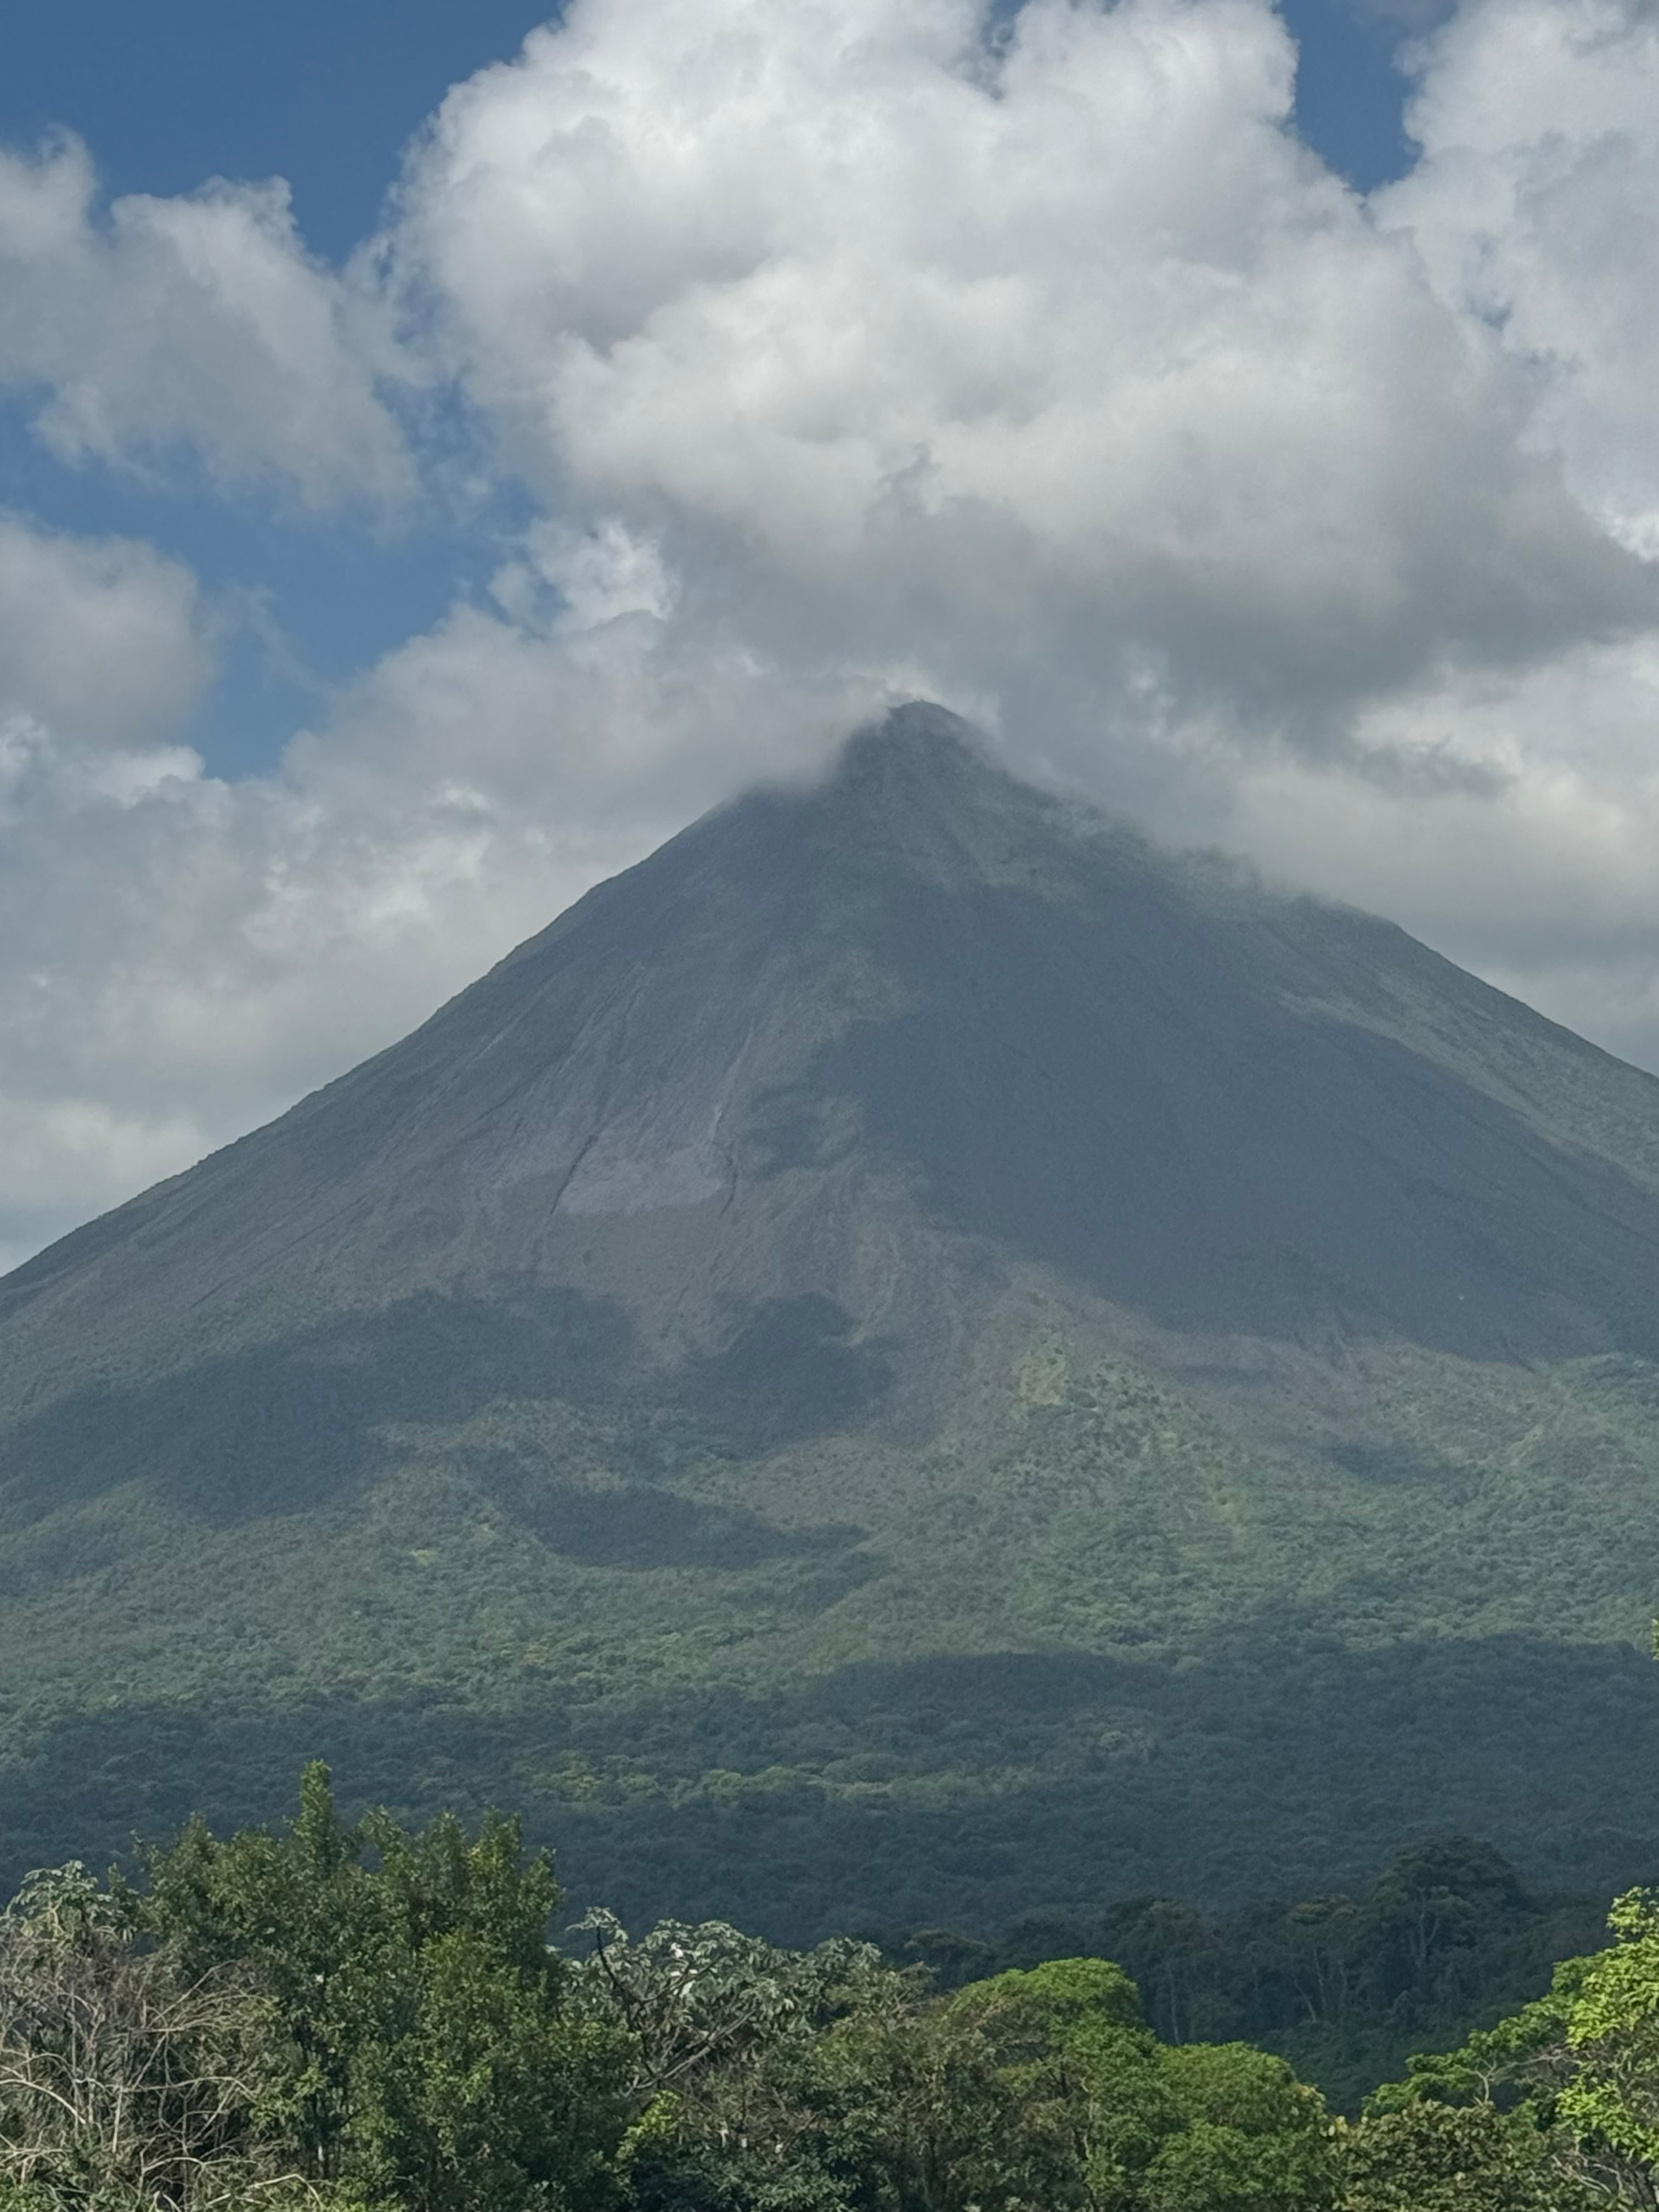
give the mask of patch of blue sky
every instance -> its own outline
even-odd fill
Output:
[[[1342,0],[1279,0],[1279,10],[1298,46],[1295,121],[1301,137],[1332,168],[1363,193],[1398,179],[1410,167],[1413,152],[1403,130],[1402,113],[1410,85],[1397,64],[1404,28],[1399,21]]]
[[[111,192],[183,193],[215,175],[247,181],[280,174],[290,182],[301,228],[316,252],[337,260],[374,228],[402,149],[455,82],[516,52],[527,32],[556,12],[534,0],[285,0],[278,6],[211,0],[13,0],[0,39],[0,137],[28,143],[53,126],[69,126],[88,142]]]
[[[450,522],[432,505],[387,529],[334,516],[298,517],[254,495],[231,499],[94,464],[64,467],[32,434],[27,404],[0,405],[0,507],[17,510],[50,528],[81,536],[141,538],[190,568],[202,582],[205,616],[217,642],[221,673],[185,734],[216,774],[234,777],[269,769],[296,728],[314,723],[339,685],[410,636],[437,622],[456,596],[483,596],[512,530],[527,520],[505,493],[489,514]]]

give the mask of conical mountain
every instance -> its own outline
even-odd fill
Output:
[[[1218,859],[1176,856],[999,771],[949,715],[916,706],[854,740],[821,787],[750,795],[591,894],[410,1036],[245,1140],[61,1243],[0,1283],[0,1753],[12,1859],[160,1823],[196,1800],[243,1816],[281,1796],[293,1756],[331,1749],[347,1785],[414,1807],[434,1794],[526,1802],[576,1878],[641,1909],[744,1911],[788,1934],[858,1918],[973,1921],[1033,1903],[1163,1887],[1214,1896],[1360,1869],[1424,1825],[1482,1832],[1559,1877],[1613,1879],[1659,1856],[1659,1793],[1629,1772],[1659,1729],[1639,1639],[1654,1606],[1659,1516],[1659,1086],[1363,915],[1269,892]]]

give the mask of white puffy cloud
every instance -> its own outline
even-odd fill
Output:
[[[398,253],[505,458],[558,506],[658,547],[688,640],[738,633],[757,657],[800,671],[919,669],[1081,758],[1115,726],[1142,758],[1153,724],[1214,710],[1319,746],[1340,736],[1356,702],[1446,656],[1523,659],[1597,625],[1650,619],[1659,592],[1516,438],[1528,390],[1483,324],[1435,296],[1415,252],[1385,234],[1288,130],[1295,56],[1282,21],[1258,0],[1030,0],[993,49],[977,0],[580,0],[522,56],[453,93],[406,179]]]
[[[81,143],[65,136],[32,155],[0,149],[0,386],[41,398],[36,428],[59,456],[155,468],[187,452],[221,487],[274,483],[304,506],[322,509],[349,498],[380,503],[408,494],[413,474],[398,428],[375,391],[375,371],[393,359],[367,295],[307,257],[295,231],[285,185],[210,184],[186,198],[129,195],[100,210],[93,163]]]
[[[0,362],[51,389],[45,425],[64,451],[141,455],[187,436],[225,482],[280,472],[302,498],[397,494],[407,459],[374,390],[395,314],[398,374],[452,381],[470,412],[480,468],[537,506],[489,585],[347,685],[271,776],[231,784],[209,777],[157,708],[136,717],[113,641],[43,657],[82,692],[17,685],[0,801],[0,1133],[25,1166],[0,1191],[0,1237],[23,1243],[228,1134],[400,1032],[583,888],[752,777],[811,763],[854,721],[902,695],[937,696],[996,729],[1016,761],[1138,810],[1164,831],[1243,844],[1281,873],[1384,910],[1558,1013],[1659,1064],[1659,657],[1650,280],[1659,64],[1644,16],[1601,0],[1474,0],[1420,49],[1415,175],[1368,205],[1324,170],[1289,127],[1294,50],[1263,0],[1033,0],[994,38],[978,0],[574,0],[560,24],[453,93],[410,156],[392,230],[341,280],[307,262],[278,198],[225,191],[95,212],[84,160],[68,148],[0,175],[0,249],[37,284],[26,337],[0,333]],[[140,552],[33,537],[70,569],[173,596],[174,672],[203,650],[188,580]]]
[[[1459,315],[1489,325],[1525,376],[1532,446],[1561,458],[1571,486],[1615,535],[1647,556],[1659,557],[1659,16],[1632,0],[1474,0],[1417,52],[1421,86],[1407,117],[1423,156],[1410,177],[1379,198],[1381,221],[1409,228],[1439,295]]]
[[[182,719],[197,702],[210,674],[211,657],[204,633],[196,580],[185,568],[129,539],[88,541],[45,532],[24,518],[0,512],[0,719],[25,715],[71,733],[78,743],[116,744]],[[0,779],[3,779],[6,738],[0,726]]]
[[[1437,682],[1379,704],[1358,720],[1352,766],[1343,773],[1282,750],[1249,763],[1233,783],[1230,836],[1290,880],[1401,919],[1440,948],[1551,1015],[1653,1067],[1659,1061],[1659,641],[1650,636],[1625,644],[1588,644],[1528,670]]]

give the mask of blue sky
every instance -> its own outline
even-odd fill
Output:
[[[9,17],[0,93],[0,139],[24,146],[66,127],[88,143],[106,193],[187,194],[210,178],[287,180],[302,236],[314,253],[340,262],[378,225],[404,150],[453,85],[492,62],[510,60],[544,12],[525,0],[301,0],[276,8],[224,5],[224,0],[67,0],[51,8],[23,1]],[[431,508],[373,528],[332,517],[297,525],[267,502],[194,498],[176,482],[161,495],[128,474],[58,465],[30,434],[27,405],[0,404],[0,501],[73,532],[137,534],[176,554],[214,586],[227,629],[220,682],[198,708],[187,734],[220,774],[267,768],[294,729],[313,717],[329,687],[436,619],[456,591],[477,592],[495,562],[489,527],[459,531]],[[1300,46],[1296,113],[1300,131],[1328,163],[1363,190],[1394,178],[1407,165],[1400,117],[1407,85],[1395,65],[1400,27],[1340,0],[1291,0],[1283,12]]]

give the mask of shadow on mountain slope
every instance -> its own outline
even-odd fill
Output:
[[[791,1942],[860,1926],[990,1928],[1045,1906],[1097,1910],[1118,1898],[1152,1892],[1217,1905],[1364,1883],[1413,1831],[1459,1826],[1490,1838],[1535,1883],[1605,1890],[1651,1875],[1659,1860],[1659,1677],[1631,1647],[1442,1639],[1363,1654],[1259,1628],[1185,1671],[1133,1668],[1078,1654],[1015,1654],[861,1666],[757,1697],[714,1686],[635,1704],[571,1708],[556,1693],[511,1711],[480,1711],[434,1691],[371,1704],[344,1693],[287,1705],[134,1705],[57,1722],[0,1772],[0,1882],[74,1851],[94,1859],[173,1828],[198,1807],[221,1826],[278,1817],[304,1757],[328,1757],[348,1802],[385,1801],[404,1815],[520,1804],[534,1838],[555,1844],[574,1910],[601,1899],[636,1923],[664,1914],[726,1917]],[[1112,1752],[1113,1733],[1137,1716],[1148,1731],[1139,1749]]]
[[[222,1523],[305,1509],[344,1495],[373,1464],[380,1423],[458,1421],[500,1396],[557,1395],[590,1402],[616,1377],[631,1347],[630,1328],[619,1309],[567,1291],[515,1286],[498,1302],[422,1292],[377,1314],[342,1317],[273,1345],[252,1346],[143,1386],[104,1385],[76,1392],[0,1442],[0,1474],[9,1478],[12,1512],[29,1516],[95,1497],[129,1481],[149,1480],[175,1507]]]
[[[884,893],[884,956],[903,983],[903,1010],[859,1019],[821,1050],[807,1074],[757,1102],[763,1171],[809,1164],[830,1098],[853,1100],[867,1146],[916,1176],[919,1200],[936,1221],[1066,1272],[1168,1326],[1294,1336],[1339,1322],[1464,1356],[1513,1360],[1610,1349],[1659,1353],[1659,1198],[1604,1161],[1553,1144],[1495,1099],[1383,1036],[1288,1005],[1263,986],[1260,965],[1149,878],[1121,878],[1071,900],[1010,890],[899,883]]]
[[[893,1382],[892,1345],[883,1338],[852,1342],[853,1320],[836,1301],[821,1294],[810,1293],[765,1302],[747,1312],[725,1347],[685,1362],[667,1387],[667,1395],[696,1437],[719,1456],[745,1460],[810,1437],[852,1430],[870,1416]]]
[[[637,1570],[699,1568],[730,1571],[784,1558],[830,1559],[863,1542],[866,1531],[846,1523],[784,1529],[743,1509],[690,1499],[654,1484],[636,1481],[600,1489],[566,1481],[515,1454],[467,1455],[466,1473],[518,1527],[533,1535],[548,1550],[580,1565]],[[842,1562],[835,1592],[836,1597],[879,1570],[877,1562],[868,1559],[855,1565]]]
[[[665,1376],[641,1375],[632,1324],[619,1305],[568,1290],[518,1283],[489,1299],[422,1292],[373,1315],[346,1316],[272,1345],[252,1346],[143,1386],[101,1385],[76,1392],[0,1440],[0,1495],[15,1525],[137,1480],[151,1482],[174,1507],[221,1524],[303,1510],[348,1496],[384,1456],[379,1432],[385,1424],[457,1424],[501,1399],[556,1400],[613,1414],[626,1474],[670,1472],[673,1461],[705,1455],[742,1459],[860,1421],[885,1392],[891,1373],[880,1346],[848,1343],[850,1321],[829,1298],[778,1299],[744,1314],[723,1347],[690,1358]],[[738,1519],[659,1499],[653,1539],[640,1525],[647,1491],[586,1493],[567,1487],[560,1523],[580,1558],[653,1549],[648,1564],[714,1564],[722,1527],[746,1559],[770,1556],[763,1522],[738,1535]],[[682,1562],[666,1549],[677,1530],[690,1547]]]

